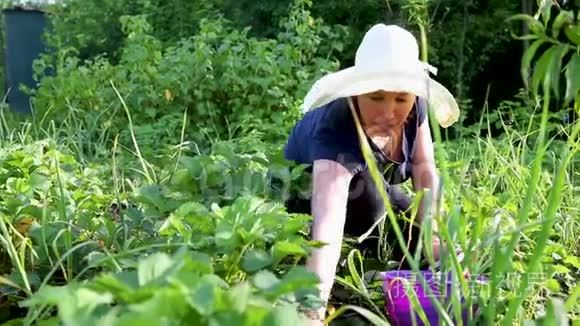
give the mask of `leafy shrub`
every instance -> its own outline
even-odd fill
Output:
[[[192,202],[185,203],[172,213],[160,229],[160,234],[170,239],[174,238],[194,248],[212,256],[215,264],[215,272],[229,282],[243,280],[249,275],[265,269],[278,270],[282,266],[286,266],[285,270],[297,263],[299,259],[309,254],[311,244],[302,236],[307,230],[308,216],[291,216],[285,213],[283,206],[277,203],[270,203],[254,197],[240,197],[229,206],[223,207],[213,204],[210,212],[205,206]],[[291,254],[294,258],[294,262],[289,265],[283,260]]]
[[[107,173],[97,168],[82,168],[73,157],[58,151],[54,143],[45,141],[40,141],[29,144],[4,146],[0,151],[0,178],[2,182],[0,193],[1,236],[5,245],[0,250],[3,260],[2,270],[19,288],[29,292],[47,278],[50,271],[57,272],[54,278],[56,282],[69,279],[82,269],[81,258],[89,252],[81,250],[65,259],[64,255],[75,245],[82,242],[103,237],[97,236],[107,214],[107,209],[114,197],[104,192],[106,181],[98,177]],[[16,251],[22,254],[16,256]],[[63,261],[57,264],[61,257]]]
[[[42,304],[58,308],[58,320],[66,323],[91,322],[103,317],[121,323],[145,316],[137,313],[139,307],[160,306],[174,299],[187,304],[159,314],[151,320],[170,318],[172,322],[197,320],[212,321],[239,317],[250,324],[268,322],[278,318],[299,318],[296,307],[318,305],[315,286],[318,281],[314,275],[297,266],[317,243],[307,241],[309,216],[289,215],[279,202],[255,196],[274,197],[268,189],[272,169],[278,169],[282,176],[291,176],[285,161],[277,162],[262,153],[266,145],[257,146],[243,156],[233,152],[251,144],[258,144],[254,138],[233,143],[216,143],[212,152],[186,158],[174,169],[169,168],[161,175],[166,176],[176,172],[174,182],[169,178],[161,185],[137,181],[130,183],[141,188],[129,193],[123,192],[115,175],[110,176],[111,167],[105,164],[98,169],[84,168],[73,157],[60,151],[54,142],[41,141],[26,145],[7,145],[0,152],[0,179],[4,181],[0,191],[0,237],[4,244],[0,252],[5,263],[1,266],[7,302],[13,305],[23,297],[30,297],[25,306],[40,314],[29,314],[29,318],[50,318],[52,310],[38,309]],[[215,159],[215,163],[200,166],[201,170],[221,168],[216,184],[209,186],[230,193],[205,197],[204,184],[189,169],[193,161],[202,162]],[[229,295],[247,297],[247,304],[232,310]],[[254,174],[263,187],[255,189],[242,182],[248,174]],[[192,301],[186,298],[199,297]]]
[[[183,154],[180,163],[171,174],[166,170],[164,175],[161,179],[169,181],[164,185],[167,192],[189,201],[198,201],[209,205],[213,203],[230,203],[239,196],[252,195],[277,201],[284,201],[292,190],[305,189],[309,186],[308,176],[302,173],[305,167],[284,160],[281,146],[271,146],[248,138],[225,142],[219,142],[213,145],[210,151],[196,155]],[[247,149],[240,149],[245,145]]]
[[[118,62],[122,54],[122,47],[125,37],[120,17],[129,15],[146,17],[153,27],[153,36],[165,44],[170,44],[182,38],[191,36],[196,33],[199,21],[206,17],[216,16],[215,3],[211,1],[196,1],[178,0],[169,2],[157,0],[129,0],[117,1],[109,0],[89,1],[65,0],[46,7],[51,27],[45,35],[45,41],[50,48],[59,50],[67,48],[84,60],[93,59],[97,56],[103,55],[114,64]]]
[[[84,64],[76,57],[65,57],[63,63],[51,62],[48,56],[36,63],[40,87],[34,94],[34,101],[41,123],[46,124],[59,117],[66,117],[61,126],[72,126],[76,131],[81,130],[86,144],[92,143],[94,139],[109,139],[127,127],[128,117],[119,97],[124,98],[139,140],[148,138],[149,146],[155,150],[171,144],[171,140],[178,139],[181,121],[185,110],[188,117],[186,134],[188,139],[228,138],[252,129],[265,131],[267,136],[274,140],[285,136],[298,115],[300,102],[313,81],[323,73],[334,68],[335,64],[323,57],[317,56],[317,48],[322,38],[339,46],[338,34],[309,15],[305,5],[298,1],[278,38],[274,40],[250,38],[245,31],[234,30],[225,19],[202,20],[197,35],[164,49],[159,41],[150,34],[151,28],[144,17],[125,17],[121,19],[127,37],[118,65],[113,65],[101,56]],[[57,70],[56,76],[42,76],[42,71]],[[121,139],[123,144],[128,144],[129,134],[125,131]]]
[[[35,309],[45,306],[58,307],[58,316],[50,319],[54,322],[62,321],[65,325],[96,324],[103,322],[113,325],[141,324],[150,325],[162,324],[181,325],[233,324],[240,325],[295,325],[303,322],[304,317],[300,316],[295,303],[280,302],[282,297],[295,292],[311,290],[318,280],[315,276],[301,268],[291,270],[280,278],[271,272],[259,272],[251,280],[231,285],[212,273],[213,266],[211,257],[203,253],[184,250],[172,256],[162,253],[157,253],[140,259],[135,267],[121,272],[104,273],[87,282],[72,282],[62,287],[45,287],[24,302],[25,306]]]

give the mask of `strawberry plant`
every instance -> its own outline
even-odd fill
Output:
[[[187,196],[177,191],[179,182],[170,182],[163,185],[145,184],[133,195],[113,194],[120,191],[110,187],[110,167],[104,166],[98,170],[81,167],[75,158],[60,151],[54,142],[45,141],[22,145],[7,146],[0,151],[0,176],[5,184],[0,189],[1,234],[4,261],[1,281],[6,287],[9,306],[26,297],[30,298],[21,306],[28,309],[27,321],[53,317],[51,306],[57,308],[58,319],[66,323],[91,322],[101,318],[121,323],[145,318],[135,314],[137,307],[157,306],[166,300],[190,301],[191,306],[160,314],[156,318],[170,318],[177,323],[188,323],[192,320],[231,320],[235,318],[248,319],[247,324],[253,325],[290,315],[298,318],[295,306],[316,305],[316,277],[297,266],[316,244],[306,240],[310,216],[289,215],[279,202],[261,199],[250,194],[268,196],[267,157],[257,152],[238,157],[227,152],[223,144],[216,143],[212,154],[195,156],[183,160],[206,160],[223,154],[231,168],[232,175],[249,173],[251,164],[256,165],[262,188],[233,191],[221,200],[204,204],[194,201],[201,194],[200,187],[190,187]],[[227,297],[239,295],[238,291],[247,296],[248,307],[233,311]],[[226,187],[228,175],[221,173],[220,185]],[[193,186],[197,179],[191,178],[188,182]],[[257,320],[251,318],[256,313],[260,316]],[[210,300],[205,303],[195,303],[199,300]],[[281,172],[286,167],[280,161]]]
[[[73,282],[61,287],[48,286],[41,289],[27,300],[23,302],[24,306],[32,308],[29,315],[25,322],[33,322],[46,316],[52,324],[62,322],[66,325],[93,324],[123,325],[134,324],[156,325],[160,324],[179,325],[235,324],[240,325],[297,325],[304,319],[297,310],[298,304],[290,302],[287,298],[295,293],[311,294],[317,279],[313,274],[300,268],[295,268],[280,276],[264,270],[248,280],[231,285],[213,273],[213,260],[207,254],[188,250],[184,248],[172,255],[156,253],[139,260],[134,267],[118,272],[103,273],[86,282]],[[53,307],[58,308],[58,316],[49,317]]]
[[[194,203],[187,203],[178,208],[165,222],[159,233],[175,241],[188,243],[192,247],[207,253],[214,257],[216,272],[227,280],[243,280],[250,274],[266,269],[275,270],[284,267],[293,266],[310,253],[311,244],[304,238],[310,217],[306,216],[289,216],[280,204],[269,203],[250,197],[240,197],[232,205],[222,208],[213,204],[211,212],[202,205]],[[287,255],[294,258],[290,261],[286,260]]]

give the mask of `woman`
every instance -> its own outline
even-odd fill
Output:
[[[417,41],[411,33],[397,26],[380,24],[372,27],[365,35],[357,51],[354,66],[326,76],[317,81],[305,98],[304,107],[306,113],[292,131],[285,149],[286,158],[301,164],[311,164],[312,183],[311,196],[304,197],[296,195],[287,202],[288,211],[313,214],[312,238],[328,244],[313,253],[307,263],[308,268],[319,276],[322,299],[326,302],[333,284],[344,232],[358,237],[368,231],[377,220],[384,217],[385,207],[371,177],[361,151],[361,144],[368,143],[379,167],[384,173],[384,185],[393,208],[399,212],[408,212],[411,201],[396,185],[412,178],[415,191],[426,191],[418,213],[419,220],[436,207],[439,183],[435,165],[433,145],[427,116],[428,104],[432,107],[441,126],[446,127],[457,121],[459,113],[458,107],[452,95],[440,84],[429,78],[429,71],[436,73],[434,68],[420,61]],[[363,242],[363,249],[374,251],[377,247],[376,240]],[[409,248],[412,254],[418,235],[418,229],[412,228],[412,240]],[[439,241],[434,237],[433,252],[437,260],[439,255]],[[364,131],[365,137],[358,138],[357,125]],[[401,259],[402,253],[397,243],[395,257]],[[324,319],[323,309],[312,318]]]

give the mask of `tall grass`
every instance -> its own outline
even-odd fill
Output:
[[[571,161],[578,154],[580,121],[575,122],[559,150],[547,151],[554,146],[554,139],[548,139],[548,117],[553,79],[560,76],[546,72],[542,77],[540,93],[535,94],[541,109],[541,121],[538,130],[532,130],[533,114],[526,131],[513,130],[502,122],[504,135],[500,139],[480,138],[443,143],[440,129],[430,110],[431,129],[436,145],[436,159],[441,181],[441,202],[449,213],[444,219],[436,210],[433,215],[425,217],[421,226],[420,251],[423,240],[426,244],[425,253],[433,264],[430,249],[433,222],[437,223],[439,235],[449,248],[459,245],[466,254],[464,263],[460,264],[454,251],[449,251],[443,258],[442,273],[451,272],[457,281],[451,297],[451,307],[445,307],[437,300],[432,301],[445,322],[452,323],[450,318],[461,324],[461,296],[466,296],[466,306],[472,305],[474,296],[485,309],[483,316],[487,323],[521,324],[525,318],[537,313],[525,303],[547,300],[535,289],[546,280],[529,283],[541,269],[541,263],[555,226],[569,225],[571,235],[563,239],[569,247],[571,256],[578,248],[574,241],[580,230],[577,218],[579,201],[566,181],[572,180],[574,171],[569,169]],[[418,259],[410,254],[383,187],[381,177],[367,144],[363,140],[361,146],[372,176],[387,209],[386,216],[413,272],[418,272]],[[427,40],[429,25],[427,11],[428,0],[409,0],[406,9],[411,21],[420,28],[421,59],[428,63]],[[483,273],[489,276],[488,292],[473,293],[464,276],[465,269],[476,275]],[[546,153],[551,153],[555,169],[550,173],[546,164]],[[550,67],[558,67],[558,55],[543,60]],[[571,313],[572,305],[569,300],[566,307],[569,311],[561,310],[562,314]],[[364,139],[363,132],[357,122],[360,139]],[[515,275],[515,285],[507,282]],[[578,296],[576,287],[570,298]],[[420,316],[423,309],[414,306]],[[524,58],[524,64],[530,64],[529,58]],[[535,146],[529,147],[530,140],[535,141]],[[507,294],[509,290],[516,291],[514,295]]]
[[[442,272],[451,272],[461,278],[463,270],[469,270],[472,275],[488,275],[490,281],[486,286],[478,288],[469,287],[464,289],[458,279],[454,295],[457,303],[461,296],[466,296],[466,305],[477,303],[485,308],[483,317],[488,323],[521,324],[526,317],[537,316],[536,303],[545,306],[549,295],[544,288],[550,271],[540,265],[555,229],[566,230],[570,235],[560,234],[560,245],[572,256],[580,249],[576,237],[580,232],[580,225],[577,219],[580,200],[570,185],[564,182],[572,177],[566,168],[574,155],[578,153],[578,140],[575,149],[571,140],[561,145],[563,154],[554,171],[550,173],[545,162],[537,176],[537,186],[530,198],[525,199],[532,173],[529,163],[536,159],[534,148],[528,145],[530,136],[504,126],[504,135],[496,139],[490,137],[459,140],[447,143],[442,147],[448,158],[449,181],[445,187],[445,209],[452,212],[440,227],[446,230],[452,243],[460,246],[466,254],[459,275],[448,257],[444,257]],[[340,283],[354,289],[366,302],[371,297],[355,284],[349,285],[346,278],[340,277]],[[457,320],[457,313],[441,304],[442,317]],[[522,222],[517,221],[525,200],[529,200],[527,218]],[[507,252],[506,248],[514,238],[518,240],[511,251]],[[569,303],[566,313],[573,314],[576,307]],[[492,268],[496,268],[497,281],[493,283]],[[488,309],[492,304],[495,311],[491,316]],[[370,308],[375,311],[376,302]],[[509,263],[499,259],[510,259]],[[359,268],[356,273],[365,272]],[[350,267],[346,273],[352,273]]]

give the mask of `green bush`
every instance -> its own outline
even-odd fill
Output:
[[[62,256],[78,243],[92,240],[97,241],[113,236],[104,231],[108,214],[108,207],[113,201],[114,196],[105,190],[108,181],[101,177],[108,174],[106,168],[101,166],[88,167],[79,165],[73,156],[60,151],[54,142],[46,141],[38,141],[27,144],[13,144],[5,145],[0,152],[0,179],[2,183],[0,190],[0,237],[3,241],[3,246],[0,250],[2,261],[1,269],[13,283],[25,293],[37,288],[41,281],[50,280],[57,283],[72,278],[83,268],[82,257],[88,253],[87,247],[65,258]],[[17,297],[22,294],[7,294],[9,300]]]
[[[57,324],[72,325],[105,323],[109,325],[161,325],[297,325],[305,322],[305,317],[298,312],[299,305],[282,299],[296,293],[310,293],[317,282],[316,276],[302,268],[296,268],[280,277],[271,272],[263,271],[257,274],[250,280],[231,285],[212,273],[213,267],[211,256],[197,252],[189,252],[185,250],[172,256],[162,253],[157,253],[141,259],[137,262],[136,267],[119,272],[104,273],[87,282],[72,282],[63,287],[46,286],[25,301],[23,305],[37,311],[43,307],[57,307],[58,315],[45,321]]]
[[[52,141],[39,141],[22,144],[10,143],[0,150],[0,205],[1,272],[5,303],[1,311],[27,297],[23,306],[31,309],[27,320],[50,319],[54,310],[39,307],[56,308],[58,319],[67,324],[93,323],[102,317],[123,325],[127,321],[141,320],[145,315],[135,313],[141,309],[170,303],[177,308],[157,314],[153,309],[150,320],[162,321],[170,318],[172,323],[188,323],[194,320],[214,321],[235,318],[247,320],[248,325],[267,323],[277,318],[300,318],[296,308],[304,306],[317,307],[316,290],[317,277],[297,265],[317,244],[304,237],[308,229],[309,216],[288,214],[280,202],[283,189],[278,189],[270,181],[276,179],[288,182],[299,177],[300,167],[289,169],[285,161],[275,155],[269,158],[265,153],[270,145],[257,142],[254,137],[234,142],[216,142],[209,153],[194,155],[185,152],[179,164],[163,164],[160,183],[149,183],[141,177],[121,179],[117,170],[124,168],[101,163],[87,168]],[[237,299],[246,298],[247,302],[233,310],[229,295]]]
[[[298,1],[293,7],[291,17],[283,22],[283,29],[276,39],[259,39],[248,36],[247,30],[236,30],[226,19],[201,20],[198,34],[166,48],[153,36],[151,27],[143,16],[123,16],[121,20],[126,37],[118,64],[113,64],[101,56],[84,63],[75,56],[65,56],[61,64],[46,56],[35,64],[41,86],[34,93],[34,104],[38,120],[43,128],[58,120],[56,130],[66,130],[67,134],[79,135],[73,141],[78,144],[78,138],[86,140],[76,147],[83,153],[95,154],[96,150],[82,147],[95,145],[95,139],[105,143],[120,132],[122,144],[129,144],[128,115],[120,100],[124,99],[135,130],[138,142],[145,142],[144,147],[152,153],[169,146],[174,146],[173,140],[178,139],[183,115],[187,112],[187,139],[198,139],[230,138],[253,129],[264,131],[269,139],[279,139],[285,136],[299,114],[300,102],[314,80],[326,72],[336,68],[336,63],[317,54],[321,40],[337,48],[341,46],[341,34],[311,17],[304,2]],[[40,73],[49,70],[57,71],[55,76],[44,76]]]
[[[204,19],[212,20],[225,17],[233,30],[246,30],[243,34],[249,37],[276,39],[287,29],[280,21],[286,21],[297,12],[291,9],[292,1],[269,0],[265,1],[233,0],[191,1],[129,0],[118,1],[104,0],[65,0],[65,6],[57,5],[51,10],[52,32],[47,37],[49,44],[56,49],[69,49],[82,60],[102,56],[115,65],[121,60],[125,38],[120,18],[124,15],[143,16],[153,26],[149,34],[159,41],[163,49],[200,32],[200,22]],[[460,2],[451,0],[426,1],[430,23],[428,27],[430,62],[439,68],[438,79],[445,85],[462,101],[472,100],[473,105],[462,105],[464,122],[468,124],[476,123],[481,116],[479,108],[488,100],[491,107],[496,107],[500,101],[511,98],[522,85],[516,66],[521,56],[520,45],[510,34],[512,30],[506,28],[505,19],[523,10],[521,2],[472,0]],[[320,1],[302,0],[311,8],[312,16],[321,19],[336,30],[348,30],[349,34],[341,33],[340,38],[325,37],[317,46],[317,56],[337,61],[344,67],[353,63],[355,52],[363,35],[371,25],[380,22],[403,25],[418,34],[418,28],[413,22],[412,6],[421,2],[404,0],[374,1]],[[304,40],[312,39],[311,32],[303,36]],[[489,72],[497,70],[504,72],[501,76]],[[519,34],[521,29],[519,25],[512,32]],[[486,94],[487,86],[491,86],[490,95]]]
[[[213,17],[218,12],[214,8],[215,2],[178,0],[169,2],[157,0],[125,0],[121,1],[109,0],[89,1],[65,0],[53,5],[47,6],[46,10],[50,21],[50,30],[45,36],[47,44],[54,49],[59,50],[65,48],[73,49],[76,54],[82,59],[90,59],[103,54],[113,63],[117,63],[121,57],[123,44],[125,37],[120,17],[129,15],[134,16],[142,15],[150,22],[153,28],[153,36],[162,42],[170,44],[183,38],[194,35],[197,31],[199,21],[205,17]]]

